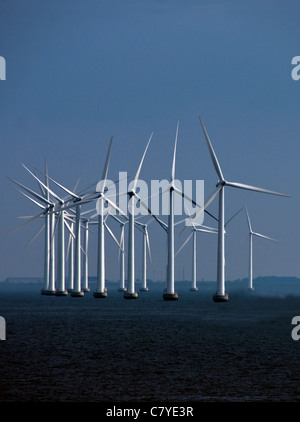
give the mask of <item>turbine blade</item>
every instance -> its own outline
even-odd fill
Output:
[[[75,234],[74,234],[72,229],[70,225],[68,224],[66,220],[64,220],[64,223],[70,234],[70,236],[72,236],[74,240],[75,238]]]
[[[237,211],[225,224],[225,228],[226,226],[226,225],[230,223],[243,209],[245,207],[243,207]]]
[[[175,254],[175,256],[184,248],[189,241],[193,235],[193,232],[192,232],[185,241]]]
[[[178,137],[179,121],[177,124],[176,133],[174,149],[173,158],[172,169],[171,174],[171,178],[170,183],[172,184],[174,182],[175,178],[175,169],[176,155],[177,143]]]
[[[108,202],[109,205],[112,205],[110,206],[119,212],[119,214],[120,214],[126,218],[128,218],[126,214],[115,204],[107,197],[106,196],[102,194],[103,199]]]
[[[49,179],[63,190],[69,194],[72,198],[76,199],[80,199],[82,198],[67,188],[63,186],[63,185],[59,183],[55,180],[49,176],[48,177]]]
[[[144,234],[145,233],[144,224],[140,223],[137,221],[135,221],[135,226],[138,230]]]
[[[40,191],[42,195],[42,196],[46,198],[46,192],[47,192],[42,185],[38,182],[37,184],[39,189],[40,189]],[[35,172],[35,174],[37,177],[36,173],[36,169]]]
[[[31,172],[22,162],[22,166],[37,180],[51,195],[60,202],[62,202],[62,199],[56,194],[38,178],[37,177],[33,172]],[[48,177],[49,179],[49,176]]]
[[[237,188],[242,189],[259,192],[263,193],[276,195],[278,196],[289,197],[289,195],[288,195],[274,191],[262,188],[249,185],[236,182],[227,182],[226,180],[226,186],[234,187]]]
[[[36,239],[43,230],[45,228],[45,224],[43,224],[31,239],[27,244],[25,247],[25,249],[28,249],[31,245]]]
[[[83,216],[95,211],[94,207],[93,209],[85,211],[81,213],[81,216]]]
[[[148,252],[150,260],[150,262],[152,262],[152,258],[151,254],[150,243],[148,231],[146,231],[146,239]]]
[[[185,199],[190,202],[195,206],[203,210],[202,208],[204,207],[201,206],[191,198],[187,195],[182,192],[177,188],[174,185],[173,187],[174,191],[178,194],[180,195]]]
[[[270,237],[260,234],[261,233],[252,232],[252,234],[258,237],[262,238],[276,242],[280,242],[279,241]]]
[[[66,261],[68,261],[69,257],[71,244],[72,238],[72,236],[70,235],[68,240],[66,254]]]
[[[198,232],[202,232],[214,234],[218,234],[218,230],[214,229],[208,230],[210,229],[204,228],[202,228],[198,227],[200,228],[196,227],[198,228],[193,229]]]
[[[47,187],[49,187],[48,170],[48,166],[47,159],[45,159],[45,168],[44,166],[45,172],[45,183]],[[45,192],[45,197],[48,201],[50,199],[49,197],[49,193],[46,189]]]
[[[10,180],[17,185],[23,189],[27,192],[29,193],[37,199],[44,203],[48,205],[53,205],[53,203],[49,201],[29,188],[28,188],[20,183],[16,181],[15,180],[8,177],[9,181]]]
[[[70,203],[61,207],[60,209],[59,207],[59,211],[62,211],[70,209],[75,208],[78,206],[80,206],[84,204],[89,203],[93,200],[91,199],[89,200],[87,200],[74,202],[70,204]]]
[[[219,221],[218,218],[217,218],[205,209],[204,210],[205,214],[206,213],[212,218],[216,221],[218,222]]]
[[[200,117],[199,118],[200,122],[205,136],[209,151],[214,167],[220,180],[220,181],[224,181],[224,179],[220,165],[214,150],[212,145],[205,127]]]
[[[44,215],[44,211],[43,211],[38,214],[29,218],[29,219],[24,222],[11,230],[6,234],[9,235],[13,233],[21,228],[25,226],[36,219],[39,218]]]
[[[203,207],[201,207],[199,211],[196,214],[194,218],[194,219],[198,219],[197,218],[201,212],[205,211],[205,210],[213,201],[219,192],[223,187],[222,185],[219,185],[216,190],[209,198],[206,202]],[[187,225],[186,227],[190,226],[191,225]]]
[[[32,198],[28,195],[26,194],[22,191],[18,189],[20,193],[26,197],[31,201],[40,207],[40,208],[44,209],[44,206],[39,203]]]
[[[84,249],[82,245],[80,245],[80,248],[82,252],[86,257],[87,255],[87,253]]]
[[[111,236],[118,246],[120,249],[121,247],[121,246],[117,239],[116,238],[114,234],[107,224],[105,222],[104,225],[107,230]]]
[[[74,193],[76,191],[79,185],[81,178],[82,177],[79,177],[74,186],[72,190]]]
[[[161,226],[166,232],[168,227],[166,223],[165,223],[161,220],[154,214],[152,212],[149,207],[145,204],[144,203],[139,196],[135,193],[134,194],[135,196],[139,202],[148,212]]]
[[[135,177],[132,190],[135,191],[138,179],[139,179],[139,177],[143,162],[148,148],[153,135],[153,132],[152,132],[149,139],[147,144],[143,155],[139,166]]]
[[[250,219],[247,207],[245,206],[246,215],[248,224],[248,227],[251,234],[252,232],[252,228]]]
[[[120,258],[121,251],[124,252],[124,237],[125,225],[123,225],[121,229],[120,244],[120,248],[118,250],[118,260],[119,262]]]
[[[102,175],[102,180],[106,181],[108,172],[109,165],[111,152],[112,145],[113,139],[113,135],[110,140],[110,141],[108,149],[105,163]]]
[[[106,181],[108,173],[109,164],[110,160],[111,150],[112,145],[113,137],[111,137],[107,153],[105,163],[103,170],[102,177],[101,181],[97,184],[96,190],[101,193],[103,193],[105,189]]]

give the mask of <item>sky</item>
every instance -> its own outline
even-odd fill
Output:
[[[204,180],[205,199],[213,192],[218,179],[210,158],[198,117],[202,117],[226,179],[262,187],[289,194],[289,199],[226,187],[225,208],[226,220],[246,203],[254,230],[279,240],[276,244],[263,239],[254,239],[254,276],[300,276],[299,251],[300,226],[298,219],[300,208],[299,188],[300,120],[300,82],[292,79],[292,57],[300,55],[299,1],[253,0],[251,4],[234,0],[96,0],[27,0],[3,0],[0,5],[0,55],[6,60],[6,80],[0,80],[0,140],[1,144],[0,167],[1,215],[0,226],[0,281],[10,277],[43,277],[43,234],[26,250],[26,245],[41,225],[38,220],[9,235],[9,231],[20,223],[19,217],[38,214],[39,208],[22,195],[8,178],[12,178],[37,191],[37,183],[22,165],[43,171],[46,158],[50,176],[71,190],[79,180],[79,189],[101,180],[108,142],[114,136],[108,177],[116,181],[120,171],[127,172],[129,178],[134,177],[151,132],[153,136],[139,177],[149,183],[154,179],[161,180],[170,178],[176,126],[179,120],[179,131],[176,161],[176,178],[180,180]],[[228,226],[226,238],[226,279],[231,280],[248,277],[248,228],[244,210]],[[198,237],[198,280],[216,280],[217,236],[201,233]],[[148,267],[148,277],[155,280],[165,279],[166,247],[166,233],[154,222],[149,225],[152,260]],[[175,279],[191,279],[192,246],[190,242],[176,257]],[[118,281],[119,274],[117,245],[106,234],[106,277]],[[93,227],[90,234],[89,275],[96,275],[97,230]],[[136,276],[141,277],[141,233],[136,232]],[[175,251],[179,248],[190,232],[177,226],[176,230]],[[107,220],[116,237],[120,235],[120,228],[113,220]],[[217,216],[218,204],[215,200],[207,210]],[[216,228],[215,221],[206,215],[203,223]],[[59,195],[63,192],[51,185]]]

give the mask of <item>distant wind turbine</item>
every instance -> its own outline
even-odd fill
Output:
[[[110,216],[120,224],[121,231],[119,243],[120,246],[118,250],[118,260],[120,263],[120,284],[118,290],[120,292],[124,292],[127,290],[125,286],[125,226],[128,222],[128,220],[124,221],[112,214]]]
[[[151,254],[149,237],[148,228],[148,224],[150,224],[150,222],[146,223],[147,224],[141,223],[136,221],[136,226],[143,234],[143,243],[142,252],[143,256],[142,261],[142,286],[140,289],[141,292],[146,292],[149,290],[147,286],[147,251],[151,262],[152,259]]]
[[[276,242],[278,241],[272,238],[253,231],[247,207],[245,207],[248,225],[249,231],[249,269],[248,290],[250,291],[254,291],[253,282],[253,236],[255,236],[266,239],[272,241]]]
[[[288,195],[265,189],[244,184],[225,180],[218,160],[202,120],[199,118],[202,127],[209,151],[212,161],[214,167],[219,179],[216,185],[217,189],[204,205],[206,209],[219,193],[219,208],[218,241],[218,250],[217,273],[217,288],[216,293],[213,297],[214,302],[221,302],[228,301],[228,295],[225,290],[225,237],[224,233],[225,215],[225,204],[224,199],[225,187],[231,187],[269,194],[286,197],[288,197]]]
[[[197,232],[203,232],[212,234],[216,234],[218,233],[217,229],[201,225],[197,225],[197,227],[193,222],[192,227],[192,232],[178,250],[175,256],[187,245],[189,241],[193,238],[193,250],[192,257],[193,255],[192,264],[192,285],[190,290],[192,291],[196,291],[198,290],[197,285]]]

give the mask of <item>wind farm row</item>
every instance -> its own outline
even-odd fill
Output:
[[[39,213],[26,218],[24,222],[10,231],[14,232],[36,220],[43,219],[43,225],[30,241],[28,247],[44,229],[45,236],[44,245],[44,283],[41,291],[42,295],[81,297],[90,290],[88,282],[89,266],[89,234],[91,225],[97,226],[97,267],[96,288],[92,295],[96,298],[107,298],[105,267],[105,233],[109,235],[117,245],[119,253],[120,273],[120,282],[119,289],[123,294],[124,299],[137,299],[135,265],[136,254],[135,247],[135,231],[139,230],[143,235],[142,285],[141,291],[147,291],[147,255],[151,258],[148,224],[157,223],[165,233],[167,238],[166,259],[166,285],[162,295],[164,300],[178,300],[178,294],[175,288],[175,257],[192,239],[193,243],[192,262],[193,260],[192,290],[197,291],[197,233],[202,232],[213,234],[218,237],[217,250],[217,271],[216,292],[213,296],[214,302],[227,302],[229,297],[225,287],[225,239],[227,226],[244,208],[246,215],[249,232],[249,291],[253,290],[253,256],[252,249],[254,236],[274,241],[274,239],[253,231],[248,210],[245,206],[238,210],[229,220],[225,221],[225,192],[228,187],[284,197],[289,195],[271,190],[242,183],[227,181],[224,177],[220,164],[205,127],[203,121],[199,118],[212,163],[218,178],[215,191],[203,204],[199,204],[175,185],[176,152],[178,139],[179,125],[177,123],[171,172],[167,189],[169,210],[167,223],[152,211],[145,199],[140,197],[137,187],[142,168],[153,134],[149,137],[134,178],[126,193],[128,201],[128,213],[124,212],[108,193],[109,180],[108,176],[113,139],[111,138],[109,143],[101,179],[97,185],[93,184],[79,191],[77,183],[71,190],[49,176],[47,161],[41,175],[22,164],[26,170],[34,179],[38,186],[38,192],[13,179],[9,178],[24,196],[40,209]],[[194,215],[175,223],[174,200],[176,195],[194,206]],[[175,254],[175,225],[186,223],[182,231],[190,229],[191,233]],[[197,217],[202,213],[206,213],[217,222],[217,229],[197,223]],[[149,219],[146,223],[136,217],[136,205],[143,208]],[[207,209],[218,196],[218,217],[213,216]],[[109,225],[110,218],[120,225],[120,238],[116,236]],[[53,185],[68,196],[63,197],[54,190]],[[83,211],[83,206],[91,204],[94,208]],[[128,243],[125,247],[125,229],[128,230]],[[125,257],[127,256],[127,277],[126,279]]]

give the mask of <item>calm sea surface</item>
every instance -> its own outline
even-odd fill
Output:
[[[252,401],[298,401],[300,397],[300,343],[291,338],[291,320],[296,315],[300,315],[300,297],[293,296],[279,297],[269,297],[237,291],[231,293],[229,303],[214,303],[209,288],[190,293],[188,287],[179,289],[179,300],[175,302],[162,301],[162,290],[155,288],[147,293],[141,293],[138,300],[124,300],[122,294],[113,289],[109,290],[107,299],[95,299],[91,291],[82,298],[41,296],[39,287],[19,288],[0,290],[0,315],[5,318],[7,330],[6,341],[0,341],[0,402],[26,401],[77,402],[171,401],[175,402]]]

